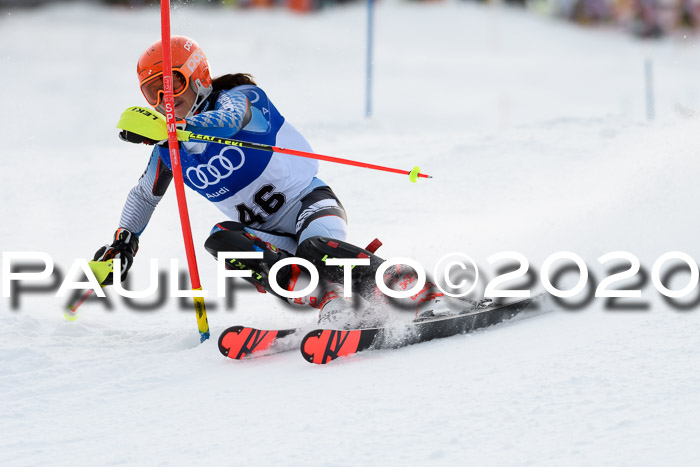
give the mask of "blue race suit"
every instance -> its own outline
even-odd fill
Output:
[[[310,236],[321,235],[344,240],[346,235],[346,221],[342,205],[333,197],[311,204],[303,204],[304,198],[314,190],[324,188],[326,184],[316,177],[319,161],[294,156],[215,143],[183,142],[180,146],[180,160],[185,184],[215,205],[231,220],[239,222],[251,229],[260,237],[292,253],[296,251],[296,245]],[[301,134],[285,120],[261,88],[253,85],[246,85],[223,91],[211,99],[213,110],[205,111],[187,119],[187,130],[197,134],[230,138],[311,152],[311,147]],[[146,170],[136,186],[130,192],[121,216],[120,226],[140,235],[146,227],[154,210],[172,179],[170,156],[167,147],[155,146]],[[305,220],[299,219],[302,206]]]

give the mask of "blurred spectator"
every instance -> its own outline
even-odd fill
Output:
[[[622,29],[642,38],[656,38],[680,29],[700,29],[700,0],[467,0],[483,3],[499,3],[520,6],[527,6],[530,10],[586,25],[605,23],[617,25]],[[175,4],[194,6],[205,5],[220,8],[263,8],[282,7],[301,12],[312,12],[330,6],[342,3],[366,3],[368,0],[170,0]],[[44,4],[77,2],[98,3],[136,7],[155,5],[159,4],[159,0],[0,0],[0,7],[32,7]],[[438,2],[443,0],[413,0],[417,1],[434,1]]]
[[[659,0],[633,0],[631,10],[631,18],[629,22],[629,27],[632,33],[640,37],[651,38],[659,37],[663,35],[663,31],[660,20],[660,9]]]
[[[694,0],[680,0],[680,6],[679,25],[682,27],[698,28],[700,25],[700,1]]]
[[[574,4],[570,19],[577,22],[585,24],[609,21],[612,17],[610,5],[607,0],[577,0]]]

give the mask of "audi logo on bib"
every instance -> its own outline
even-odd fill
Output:
[[[192,185],[199,189],[203,189],[216,184],[232,175],[234,171],[240,169],[243,165],[245,161],[245,156],[242,150],[236,147],[226,147],[218,154],[210,159],[207,163],[199,165],[195,167],[189,167],[186,171],[186,175]],[[236,151],[240,156],[240,162],[234,166],[233,162],[223,154],[227,151]]]

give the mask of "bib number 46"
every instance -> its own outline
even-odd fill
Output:
[[[271,215],[279,211],[286,201],[284,194],[278,192],[274,192],[275,186],[271,184],[267,184],[260,188],[255,194],[253,198],[254,203],[267,215]],[[257,213],[244,203],[236,205],[239,215],[239,221],[247,226],[256,223],[262,224],[265,220],[262,213]]]

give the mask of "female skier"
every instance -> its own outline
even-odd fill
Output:
[[[368,251],[346,243],[347,221],[344,208],[331,189],[317,177],[318,164],[315,160],[215,143],[182,142],[179,146],[184,183],[211,202],[223,212],[227,220],[216,224],[204,246],[215,257],[219,251],[263,251],[263,260],[231,259],[226,266],[231,269],[247,269],[253,271],[250,281],[262,292],[276,293],[270,288],[267,273],[274,262],[294,254],[312,262],[320,272],[323,286],[308,296],[306,302],[318,308],[339,297],[338,284],[342,284],[342,270],[337,267],[324,267],[324,257],[369,257],[372,265],[353,275],[353,286],[367,300],[375,293],[374,272],[382,260]],[[178,123],[193,133],[241,140],[308,151],[313,151],[305,138],[282,116],[263,91],[248,74],[228,74],[212,79],[206,55],[195,41],[182,35],[171,38],[175,113]],[[128,142],[154,145],[146,170],[128,196],[112,243],[99,249],[93,259],[100,261],[121,257],[123,282],[138,249],[139,238],[172,179],[171,162],[166,141],[157,142],[123,130],[119,137]],[[140,89],[151,106],[164,114],[162,44],[158,40],[140,56],[137,67]],[[277,276],[277,283],[289,290],[298,289],[299,267],[285,267]],[[428,298],[426,293],[416,298],[415,303]],[[112,284],[111,274],[103,284]]]

